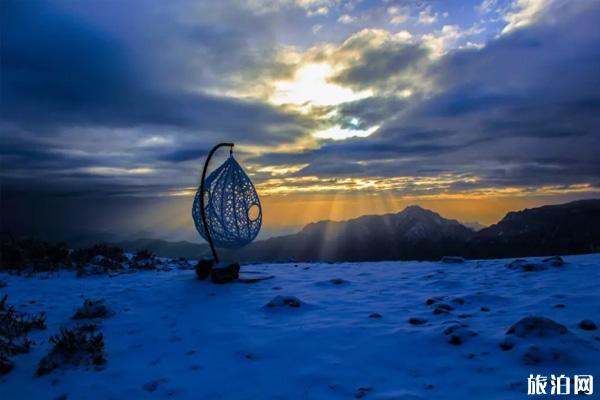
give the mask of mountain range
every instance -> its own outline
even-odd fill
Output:
[[[473,235],[473,231],[454,220],[445,219],[438,214],[417,206],[410,206],[401,212],[394,214],[364,216],[347,221],[339,222],[326,221],[310,224],[296,234],[273,238],[255,243],[241,250],[239,257],[246,260],[275,259],[349,261],[366,261],[439,258],[445,254],[459,254],[466,240]]]
[[[467,256],[479,258],[520,257],[539,255],[562,254],[580,254],[596,252],[600,251],[600,199],[577,201],[559,205],[552,205],[508,213],[500,222],[487,228],[480,230],[468,243]]]
[[[391,260],[437,260],[446,255],[462,256],[466,258],[487,258],[516,257],[590,253],[600,251],[600,198],[510,212],[496,224],[476,231],[455,220],[447,219],[432,211],[416,206],[409,206],[399,213],[382,215],[368,215],[346,221],[323,221],[309,224],[297,233],[255,242],[241,249],[232,251],[220,250],[221,258],[242,261],[366,261]],[[118,243],[127,250],[148,249],[161,256],[194,258],[209,252],[207,244],[195,244],[187,242],[172,242],[150,239],[138,240]]]

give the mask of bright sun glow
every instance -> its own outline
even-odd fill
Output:
[[[315,132],[313,135],[315,138],[322,139],[342,140],[354,137],[365,137],[369,136],[377,130],[380,126],[374,126],[366,130],[352,129],[343,128],[339,125],[320,131]],[[351,123],[353,125],[357,125]]]
[[[335,73],[330,65],[323,63],[310,63],[299,68],[296,72],[292,80],[285,80],[274,82],[275,91],[271,98],[271,102],[278,105],[287,104],[291,104],[301,106],[331,106],[368,97],[373,95],[371,90],[356,92],[349,88],[343,87],[331,82],[330,79]]]

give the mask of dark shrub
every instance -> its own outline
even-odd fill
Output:
[[[17,312],[13,305],[7,305],[7,294],[0,301],[0,336],[9,340],[22,336],[33,330],[42,330],[46,328],[46,317],[44,313],[42,313],[35,315],[30,315]]]
[[[76,264],[81,265],[89,263],[98,256],[119,263],[127,261],[127,257],[125,256],[124,251],[121,247],[108,245],[109,244],[100,243],[102,244],[96,244],[92,246],[83,248],[79,248],[73,251],[71,258]]]
[[[0,270],[4,270],[21,269],[26,265],[26,259],[23,251],[15,242],[11,241],[3,241],[0,245]]]
[[[77,249],[72,252],[71,257],[77,268],[77,275],[81,276],[103,274],[124,269],[123,263],[128,263],[129,261],[121,247],[104,244],[97,244],[90,247]]]
[[[47,319],[43,313],[36,315],[29,315],[20,313],[12,306],[7,304],[7,294],[0,301],[0,375],[10,372],[14,366],[13,362],[8,357],[25,353],[30,351],[31,341],[27,338],[27,333],[35,329],[46,329],[45,319]]]
[[[104,342],[102,332],[96,332],[96,325],[83,325],[72,329],[63,327],[58,335],[52,336],[48,341],[54,346],[47,355],[39,361],[36,374],[40,376],[47,374],[56,369],[62,367],[69,365],[77,366],[84,365],[90,365],[99,366],[105,364],[106,360],[104,352]]]
[[[147,250],[143,249],[137,251],[133,258],[133,264],[134,268],[141,269],[155,269],[157,261],[155,255],[151,252]]]
[[[9,339],[4,337],[0,336],[0,355],[7,357],[22,354],[28,353],[31,347],[31,341],[26,336]]]
[[[11,360],[4,356],[5,355],[0,354],[0,376],[8,373],[14,368],[14,364]]]
[[[0,269],[10,271],[37,272],[54,271],[63,268],[67,268],[71,266],[69,255],[69,251],[65,243],[49,243],[44,241],[29,239],[21,239],[17,240],[4,240],[0,247]]]

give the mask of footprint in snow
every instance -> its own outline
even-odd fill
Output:
[[[362,387],[358,388],[355,394],[355,398],[359,399],[363,398],[373,390],[371,387]]]
[[[339,285],[348,284],[349,282],[349,281],[339,278],[334,278],[329,281],[329,282],[334,285]]]
[[[161,383],[165,383],[169,380],[165,378],[159,378],[161,379],[156,379],[148,382],[146,383],[142,386],[143,390],[150,392],[155,392]]]
[[[435,307],[432,312],[435,315],[440,315],[447,314],[454,309],[453,307],[445,303],[437,303]]]
[[[172,336],[171,338],[170,336],[169,342],[172,343],[177,343],[182,341],[183,339],[179,336]]]
[[[334,278],[329,280],[317,282],[316,285],[321,286],[331,287],[334,286],[341,286],[349,284],[350,282],[344,279],[340,278]]]
[[[443,332],[445,336],[446,334],[448,343],[452,345],[458,346],[462,344],[467,340],[472,337],[478,336],[478,333],[472,330],[468,329],[468,325],[464,324],[456,324],[446,328]]]

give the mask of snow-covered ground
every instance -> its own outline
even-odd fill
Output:
[[[470,261],[460,265],[431,262],[394,262],[326,264],[267,264],[242,266],[247,277],[254,272],[276,275],[273,279],[250,284],[234,283],[221,286],[197,280],[193,271],[142,272],[117,276],[77,278],[68,272],[30,278],[0,274],[7,286],[0,289],[21,312],[46,312],[48,329],[29,334],[35,342],[30,353],[14,357],[16,369],[0,379],[0,398],[9,399],[93,399],[160,398],[189,399],[322,399],[363,397],[369,399],[527,399],[527,377],[531,374],[592,374],[600,383],[600,332],[583,330],[577,324],[587,318],[600,324],[600,254],[565,257],[566,265],[532,272],[504,267],[510,260]],[[105,339],[107,362],[103,369],[68,368],[35,378],[36,363],[50,350],[48,339],[64,325],[72,326],[78,322],[69,319],[86,298],[104,298],[116,314],[98,322]],[[547,317],[569,328],[567,334],[560,334],[548,326],[506,336],[508,328],[525,316]],[[300,307],[264,307],[277,295],[294,296],[304,302]],[[508,343],[509,351],[499,347],[502,342]]]

